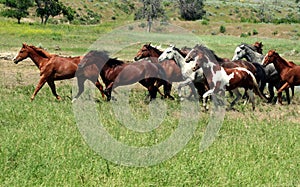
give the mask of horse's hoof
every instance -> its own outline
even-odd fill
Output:
[[[78,98],[73,98],[71,102],[74,103],[77,99]]]

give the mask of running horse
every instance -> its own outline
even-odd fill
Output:
[[[54,81],[59,80],[69,79],[74,77],[77,69],[78,64],[79,64],[82,57],[81,56],[73,57],[62,57],[57,55],[51,54],[44,50],[40,48],[30,45],[23,43],[21,48],[17,55],[13,60],[15,64],[29,57],[35,64],[39,68],[40,72],[40,79],[30,99],[33,100],[38,92],[43,86],[47,82],[52,92],[56,99],[61,100],[61,97],[57,94],[55,85]],[[102,94],[103,98],[104,97],[102,84],[101,86],[98,80],[94,82],[95,84]]]
[[[225,90],[231,90],[235,93],[237,92],[239,87],[244,88],[247,92],[249,96],[250,101],[252,104],[252,109],[255,110],[255,100],[253,92],[263,99],[265,99],[260,91],[257,83],[253,73],[245,68],[240,67],[232,68],[225,68],[221,67],[209,49],[203,46],[196,45],[185,58],[185,62],[196,61],[196,66],[192,69],[196,70],[202,68],[209,85],[211,89],[206,92],[203,96],[204,98],[214,94],[215,95],[219,94],[221,91],[221,95],[225,96]],[[238,94],[236,98],[230,105],[232,109],[236,102],[241,98]]]
[[[127,85],[132,84],[138,82],[144,86],[148,90],[151,100],[155,98],[158,90],[155,84],[165,78],[165,74],[163,69],[161,68],[159,64],[155,64],[151,63],[146,60],[142,60],[138,62],[132,63],[124,63],[124,62],[114,58],[109,58],[106,52],[102,51],[97,51],[93,50],[86,54],[78,66],[78,70],[76,74],[77,77],[87,77],[100,75],[107,88],[104,91],[108,101],[111,99],[111,94],[112,90],[119,86]],[[80,92],[75,96],[75,99],[78,98],[83,91],[83,83],[78,82]]]
[[[184,81],[184,78],[181,72],[180,68],[173,59],[166,59],[160,62],[160,63],[164,70],[165,70],[167,83],[164,86],[164,96],[165,98],[174,99],[174,97],[170,94],[172,87],[172,83],[175,82],[179,82]],[[151,45],[151,43],[147,44],[144,44],[140,50],[138,51],[136,56],[133,60],[137,61],[141,59],[148,58],[150,57],[151,62],[156,63],[158,63],[158,59],[159,57],[163,52],[155,47]],[[188,48],[185,48],[184,53],[183,51],[184,56],[186,56]],[[203,89],[199,87],[202,85],[196,85],[197,89],[201,91]],[[157,84],[158,89],[162,84],[163,83],[161,83]]]
[[[258,64],[262,65],[262,62],[265,56],[263,54],[259,53],[261,51],[262,53],[262,49],[257,48],[252,45],[248,45],[248,44],[243,43],[236,47],[232,60],[238,60],[244,58],[248,61],[254,64],[254,65],[258,63]],[[274,86],[277,90],[282,86],[282,82],[280,81],[280,77],[274,66],[274,64],[270,64],[266,66],[264,66],[264,68],[266,75],[266,81],[268,84],[268,90],[270,95],[269,100],[269,102],[271,102],[275,94],[274,93]],[[287,89],[285,90],[286,94],[288,103],[290,103],[290,99],[289,90]],[[292,96],[294,96],[294,87],[292,86],[291,88],[292,92]],[[259,46],[262,47],[262,44]]]
[[[281,81],[282,79],[283,85],[277,90],[278,96],[278,100],[280,104],[282,104],[282,100],[281,95],[282,91],[287,89],[291,87],[300,85],[300,66],[295,64],[291,61],[287,61],[280,56],[275,50],[269,50],[263,60],[263,65],[274,64],[274,65],[280,76]]]

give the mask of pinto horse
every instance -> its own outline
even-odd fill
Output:
[[[267,65],[273,63],[280,76],[280,78],[283,83],[283,85],[279,88],[277,92],[278,94],[278,100],[281,105],[282,101],[281,94],[283,90],[286,90],[291,87],[300,85],[300,66],[290,61],[287,61],[280,56],[275,50],[269,50],[263,60],[263,65]]]
[[[39,68],[40,72],[40,78],[39,82],[34,91],[30,99],[33,100],[38,92],[43,86],[47,82],[50,87],[53,94],[59,101],[61,98],[56,91],[56,87],[54,81],[59,80],[69,79],[74,77],[77,69],[78,64],[79,64],[82,57],[81,56],[75,57],[62,57],[57,55],[53,55],[44,50],[40,48],[23,43],[22,47],[15,58],[13,60],[15,64],[29,57],[35,64]],[[103,88],[97,79],[94,83],[101,92],[103,97]]]
[[[196,45],[190,53],[185,58],[186,62],[192,61],[192,60],[196,61],[196,65],[193,70],[196,70],[202,68],[205,75],[209,84],[211,89],[206,92],[203,96],[204,98],[208,96],[214,94],[218,94],[220,91],[224,96],[225,90],[231,90],[236,94],[239,87],[244,88],[247,92],[249,96],[250,101],[252,104],[252,109],[255,110],[255,99],[253,93],[253,91],[263,99],[265,99],[259,90],[258,85],[254,76],[252,72],[251,72],[245,68],[240,67],[232,68],[225,68],[221,67],[209,49],[203,46]],[[238,93],[236,99],[229,105],[232,109],[235,104],[241,97]]]
[[[154,64],[144,60],[138,62],[132,63],[124,63],[124,62],[114,58],[109,58],[106,52],[100,51],[91,51],[87,54],[86,54],[80,63],[76,75],[78,77],[82,76],[85,77],[95,76],[100,74],[101,77],[106,86],[106,88],[104,92],[107,97],[108,102],[111,98],[111,93],[113,89],[119,86],[127,85],[132,84],[138,82],[142,84],[149,91],[150,99],[154,99],[156,96],[158,90],[155,84],[159,78],[164,79],[165,75],[163,70],[159,64]],[[78,82],[80,92],[75,96],[75,99],[78,98],[83,91],[83,83]],[[158,81],[163,81],[162,79]]]

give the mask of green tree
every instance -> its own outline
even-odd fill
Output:
[[[148,23],[148,32],[152,31],[151,30],[152,23],[153,19],[156,19],[160,17],[163,17],[165,14],[164,10],[161,5],[161,0],[141,0],[142,4],[143,2],[143,7],[138,10],[135,14],[135,20],[140,19],[146,19]]]
[[[17,19],[19,24],[21,23],[21,18],[27,17],[29,15],[28,8],[32,6],[33,6],[33,0],[6,0],[2,3],[8,8],[4,10],[3,9],[2,14],[3,16],[15,18]]]
[[[193,20],[202,19],[202,18],[206,13],[206,11],[204,9],[204,5],[203,1],[205,0],[178,0],[180,10],[180,14],[183,19],[188,20]]]
[[[54,17],[55,16],[62,14],[67,17],[68,20],[71,21],[74,19],[75,12],[71,7],[67,7],[62,3],[57,0],[35,0],[37,7],[36,11],[38,16],[41,18],[41,22],[42,24],[46,24],[50,16]]]

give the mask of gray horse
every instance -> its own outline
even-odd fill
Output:
[[[257,52],[253,46],[243,43],[240,45],[236,47],[232,60],[237,60],[245,58],[248,62],[258,63],[262,65],[262,62],[264,58],[264,55]],[[272,101],[274,97],[274,87],[278,90],[282,85],[279,74],[278,73],[273,64],[268,64],[270,65],[264,66],[264,69],[266,73],[267,78],[268,88],[270,95],[269,102],[273,102]],[[290,103],[289,91],[287,88],[286,93],[288,103]],[[292,89],[292,96],[294,96],[294,88],[290,88]]]

